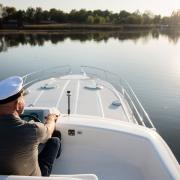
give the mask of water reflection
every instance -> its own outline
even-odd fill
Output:
[[[177,44],[180,36],[180,31],[173,30],[175,31],[171,30],[167,30],[165,31],[161,31],[161,34],[168,37],[169,42],[175,44]]]
[[[113,31],[111,32],[66,32],[68,31],[62,32],[45,32],[27,33],[29,32],[23,33],[8,33],[0,34],[0,52],[7,51],[7,49],[12,47],[16,47],[20,45],[26,45],[28,44],[32,46],[43,46],[45,42],[49,41],[53,44],[58,44],[56,43],[63,42],[65,39],[69,38],[73,41],[74,40],[82,42],[89,41],[101,42],[102,41],[106,42],[111,38],[117,39],[120,41],[128,40],[132,40],[135,44],[140,38],[143,38],[143,42],[146,43],[151,39],[154,38],[154,39],[158,39],[160,35],[167,36],[169,40],[170,43],[176,44],[178,41],[180,36],[180,32],[174,31],[152,30],[154,31],[130,31],[122,32],[124,31],[116,32]]]

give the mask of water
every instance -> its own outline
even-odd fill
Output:
[[[80,33],[76,32],[72,33],[68,32],[47,34],[43,33],[37,34],[17,35],[19,34],[0,35],[0,80],[11,75],[23,75],[30,72],[44,68],[60,65],[71,65],[74,71],[77,72],[80,65],[87,65],[100,67],[118,74],[125,79],[128,80],[154,123],[158,131],[166,141],[174,153],[180,163],[180,146],[179,142],[180,136],[180,49],[179,32],[164,32],[160,33],[156,31],[150,32],[145,31],[141,32],[108,32]]]

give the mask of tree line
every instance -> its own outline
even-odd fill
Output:
[[[155,15],[150,11],[146,11],[142,14],[139,10],[135,10],[137,11],[131,13],[127,11],[123,10],[118,13],[114,13],[108,10],[95,10],[93,11],[84,9],[78,10],[72,10],[68,13],[64,12],[61,10],[53,8],[49,10],[43,10],[43,9],[39,7],[35,8],[30,7],[25,10],[18,10],[14,7],[4,7],[4,6],[0,4],[0,14],[1,24],[5,24],[9,22],[16,21],[18,25],[18,26],[22,26],[24,24],[47,24],[66,23],[89,24],[128,24],[147,25],[151,24],[160,25],[180,25],[180,10],[173,11],[171,15],[172,16],[165,17],[167,16]]]

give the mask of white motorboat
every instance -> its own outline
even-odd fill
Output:
[[[62,66],[46,70],[39,71],[24,76],[24,86],[27,92],[25,114],[36,117],[43,122],[48,113],[57,109],[61,112],[61,116],[56,125],[56,130],[61,131],[62,141],[62,152],[60,158],[56,160],[53,169],[52,176],[45,179],[51,179],[56,180],[60,179],[69,180],[93,180],[97,179],[102,180],[165,180],[180,179],[180,167],[174,155],[166,143],[158,133],[152,122],[130,86],[119,78],[117,75],[101,69],[82,65],[80,74],[73,74],[69,66]],[[1,176],[2,179],[44,179],[43,177],[4,176]]]

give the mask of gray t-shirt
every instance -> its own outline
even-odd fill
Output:
[[[35,176],[39,176],[42,174],[41,173],[38,162],[38,147],[40,143],[46,142],[49,137],[47,132],[47,128],[44,124],[35,122],[26,122],[12,115],[2,115],[4,116],[0,116],[0,174],[3,175],[16,175]]]

